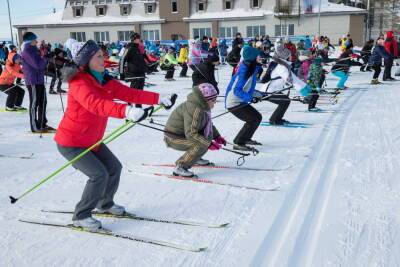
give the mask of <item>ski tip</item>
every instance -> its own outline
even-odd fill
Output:
[[[18,200],[19,199],[12,196],[9,196],[11,203],[11,204],[15,204]]]
[[[202,252],[207,250],[207,247],[203,247],[193,250],[195,252]]]
[[[229,226],[229,223],[226,223],[219,225],[220,228],[224,228]]]

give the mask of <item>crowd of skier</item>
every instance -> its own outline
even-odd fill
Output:
[[[173,108],[176,99],[176,95],[162,95],[145,90],[147,77],[161,70],[166,72],[165,82],[174,82],[175,69],[180,69],[179,78],[187,78],[191,69],[192,91],[183,102],[172,111],[164,128],[164,141],[167,147],[185,152],[176,162],[173,175],[190,178],[196,177],[191,168],[195,165],[209,165],[214,164],[202,157],[209,151],[218,150],[230,144],[234,151],[249,152],[262,143],[252,138],[262,121],[262,115],[255,104],[263,100],[277,105],[269,118],[269,125],[280,125],[291,124],[284,117],[292,101],[298,101],[307,105],[307,111],[318,112],[317,103],[322,94],[334,99],[342,90],[346,90],[351,66],[359,66],[361,71],[373,71],[371,85],[378,85],[382,64],[384,68],[383,81],[393,81],[392,68],[399,51],[399,45],[391,31],[375,40],[368,40],[361,50],[356,50],[350,35],[344,35],[335,48],[327,37],[321,36],[311,40],[308,36],[295,43],[289,38],[277,38],[274,43],[267,36],[246,41],[237,33],[230,48],[226,41],[207,37],[196,37],[186,43],[178,42],[168,46],[155,42],[143,41],[139,33],[133,33],[128,44],[98,44],[91,40],[83,43],[70,39],[63,44],[52,46],[44,42],[38,43],[38,37],[32,32],[25,32],[20,52],[15,46],[0,46],[0,59],[4,61],[0,78],[0,90],[7,95],[5,112],[23,112],[24,86],[28,90],[30,127],[32,133],[47,133],[54,132],[58,150],[67,161],[74,161],[73,166],[90,178],[76,207],[73,220],[75,226],[90,229],[101,228],[101,223],[90,215],[96,207],[100,212],[119,214],[125,213],[124,207],[114,203],[113,199],[118,187],[122,166],[117,158],[104,143],[97,145],[81,157],[84,152],[103,139],[109,117],[124,119],[137,123],[147,119],[152,115],[153,109],[141,105],[160,105],[167,109]],[[223,137],[213,124],[212,111],[220,94],[224,93],[226,111],[244,123],[231,144]],[[51,78],[49,94],[69,94],[62,120],[56,129],[48,125],[46,114],[47,99],[45,87],[47,76]],[[232,66],[232,72],[227,89],[222,91],[215,76],[219,64]],[[335,88],[327,88],[325,80],[330,73],[339,79]],[[68,82],[68,92],[62,89],[63,82]],[[336,59],[331,56],[334,52],[339,55]]]

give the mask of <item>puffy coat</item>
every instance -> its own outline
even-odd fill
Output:
[[[12,59],[16,52],[10,52],[7,59],[5,68],[1,74],[0,79],[0,85],[10,85],[14,83],[15,78],[24,78],[24,76],[22,73],[20,65],[12,62]]]
[[[166,124],[165,131],[174,133],[174,135],[166,133],[165,135],[174,138],[180,137],[196,143],[200,143],[207,147],[211,144],[211,140],[216,138],[221,135],[213,124],[213,135],[206,138],[204,135],[204,131],[207,124],[207,112],[211,111],[207,103],[197,86],[193,88],[193,92],[187,96],[187,100],[178,106],[171,114]]]
[[[159,103],[159,94],[150,92],[132,89],[115,80],[111,79],[107,77],[105,84],[100,84],[91,74],[84,72],[80,72],[69,82],[68,99],[67,109],[59,125],[54,139],[60,145],[70,147],[75,147],[86,148],[91,146],[102,139],[107,125],[108,117],[119,118],[124,118],[127,104],[118,104],[112,100],[117,99],[131,103],[153,105]]]
[[[21,55],[22,61],[22,69],[25,76],[25,81],[26,85],[33,85],[44,84],[44,76],[47,63],[46,59],[41,57],[40,52],[38,48],[29,44],[25,44]]]
[[[126,62],[127,68],[125,75],[127,78],[132,77],[145,76],[148,67],[145,61],[144,56],[140,51],[140,49],[139,45],[134,43],[130,43],[127,47],[127,51],[125,55],[121,61],[125,64]]]
[[[193,87],[203,83],[209,83],[213,85],[219,94],[218,83],[215,78],[215,65],[211,63],[211,62],[207,60],[207,61],[201,63],[197,65],[194,65],[194,70],[192,75]]]
[[[299,78],[305,82],[307,81],[307,78],[309,74],[310,64],[311,66],[312,61],[308,59],[308,60],[303,61],[301,65],[298,70],[297,75]]]
[[[388,53],[394,58],[396,58],[399,56],[398,49],[398,45],[396,40],[395,39],[392,31],[388,31],[387,34],[387,38],[385,41],[385,48]]]
[[[382,59],[388,60],[391,56],[390,55],[386,50],[384,46],[379,45],[375,45],[377,46],[373,47],[371,57],[370,55],[369,62],[367,62],[371,65],[382,65]]]
[[[246,103],[246,104],[251,102],[253,98],[253,94],[255,90],[257,81],[257,76],[260,66],[254,64],[248,64],[244,62],[241,62],[238,67],[238,71],[234,74],[227,88],[226,93],[225,104],[227,108],[232,108],[241,104]]]
[[[350,69],[351,66],[361,66],[363,65],[359,62],[353,61],[352,59],[354,54],[353,54],[351,50],[348,49],[344,51],[336,61],[338,62],[332,67],[331,71],[342,71],[346,73],[348,73]]]
[[[226,41],[224,38],[219,45],[218,47],[220,55],[224,57],[228,56],[227,55],[228,45],[227,47]]]
[[[179,55],[178,62],[182,64],[183,64],[184,62],[185,64],[188,59],[188,49],[186,47],[182,47],[180,50]]]

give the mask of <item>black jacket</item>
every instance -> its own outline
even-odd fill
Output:
[[[144,55],[140,53],[138,44],[133,43],[129,43],[127,47],[127,51],[123,59],[123,60],[127,67],[126,70],[125,74],[125,78],[133,77],[144,76],[147,71],[148,66],[147,65],[144,58]]]
[[[350,51],[346,51],[341,54],[341,56],[336,61],[337,63],[332,67],[331,71],[342,71],[346,73],[348,73],[351,66],[361,66],[363,65],[359,62],[353,61],[351,56],[352,54],[352,52]]]
[[[192,75],[193,87],[203,83],[209,83],[213,85],[216,89],[219,94],[218,83],[217,81],[216,81],[214,73],[215,73],[215,65],[208,61],[206,61],[194,66],[194,71]]]

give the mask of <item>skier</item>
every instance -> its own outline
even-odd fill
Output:
[[[220,42],[220,44],[218,46],[219,53],[221,58],[221,63],[222,65],[226,65],[226,59],[228,52],[227,54],[228,47],[226,43],[226,39],[222,39]]]
[[[390,76],[392,76],[391,71],[393,64],[394,59],[395,59],[399,56],[397,42],[394,37],[393,32],[394,31],[388,31],[386,34],[385,47],[390,56],[390,58],[384,60],[385,70],[384,69],[383,81],[390,81],[397,80]]]
[[[361,66],[363,65],[359,62],[353,61],[352,58],[356,58],[358,56],[354,54],[353,55],[352,49],[351,51],[349,44],[348,46],[336,61],[336,64],[332,67],[331,71],[332,75],[339,77],[339,80],[337,84],[337,89],[339,90],[348,89],[345,85],[346,82],[349,76],[349,71],[351,66]]]
[[[242,53],[243,61],[239,64],[238,69],[231,79],[226,91],[225,104],[226,108],[236,117],[246,123],[244,125],[235,138],[233,148],[237,150],[252,150],[246,145],[260,145],[262,144],[252,139],[254,134],[262,120],[262,115],[250,104],[260,101],[263,96],[263,94],[255,89],[257,81],[257,76],[260,66],[259,50],[249,46],[245,46]]]
[[[187,75],[188,67],[187,63],[188,57],[188,46],[185,44],[183,44],[179,52],[178,62],[181,67],[180,77],[188,77]]]
[[[279,106],[276,109],[272,114],[269,120],[271,125],[283,125],[289,122],[283,118],[290,104],[289,94],[285,94],[281,91],[288,87],[292,87],[298,91],[301,96],[305,97],[309,95],[311,88],[304,82],[295,75],[291,70],[291,65],[290,61],[288,61],[291,55],[291,51],[282,45],[278,45],[276,48],[275,53],[273,57],[274,67],[270,74],[271,80],[269,83],[264,85],[265,92],[272,94],[267,98],[267,100]]]
[[[178,106],[171,114],[166,124],[164,140],[167,146],[177,150],[186,152],[176,161],[176,166],[172,175],[187,177],[193,177],[196,175],[189,170],[193,165],[213,165],[210,161],[202,158],[208,150],[219,150],[222,145],[226,145],[225,139],[221,137],[218,131],[212,122],[211,115],[211,111],[215,105],[218,93],[212,84],[204,83],[193,87],[192,93],[189,94],[186,101]]]
[[[50,86],[49,94],[66,93],[66,91],[62,89],[61,90],[62,82],[61,71],[60,71],[63,67],[64,65],[69,63],[69,60],[65,59],[64,56],[64,51],[58,48],[54,49],[54,53],[50,53],[49,64],[48,62],[47,72],[50,77],[52,77],[51,81]],[[57,89],[57,91],[53,90],[56,82],[58,78]]]
[[[162,69],[167,71],[165,77],[165,81],[175,81],[175,79],[173,78],[175,70],[175,66],[179,64],[175,57],[175,52],[174,48],[170,47],[169,46],[167,54],[164,57],[163,64],[162,62],[161,69]]]
[[[203,83],[208,83],[212,84],[219,94],[218,83],[215,78],[215,68],[220,64],[220,60],[219,56],[215,53],[210,52],[207,59],[203,62],[197,65],[193,65],[194,67],[194,71],[192,75],[193,85],[193,87]]]
[[[363,60],[363,64],[360,68],[360,71],[364,72],[365,71],[371,71],[371,67],[369,66],[368,65],[369,59],[371,55],[372,49],[374,44],[374,40],[372,39],[371,39],[366,42],[361,51],[361,59]]]
[[[147,65],[145,61],[144,56],[140,51],[139,47],[141,40],[140,34],[136,33],[132,33],[130,37],[131,37],[131,43],[127,46],[125,54],[121,59],[121,63],[124,67],[125,63],[127,66],[125,77],[126,80],[131,82],[130,84],[130,88],[138,89],[139,90],[143,90],[145,83],[145,75],[147,71]],[[137,103],[136,107],[141,107],[141,105]]]
[[[386,60],[390,59],[390,55],[386,50],[384,46],[385,42],[383,38],[379,38],[376,43],[372,50],[372,54],[369,59],[369,65],[371,65],[374,70],[373,78],[371,82],[372,85],[376,85],[381,83],[378,79],[381,71],[382,59]]]
[[[126,118],[133,121],[138,122],[148,117],[148,111],[125,104],[116,103],[112,100],[117,99],[132,103],[145,104],[149,105],[162,104],[167,108],[172,107],[171,97],[161,97],[156,93],[133,89],[123,85],[105,73],[103,53],[100,48],[92,39],[84,43],[72,43],[70,48],[76,67],[63,68],[63,77],[69,82],[68,99],[68,105],[63,118],[59,125],[55,138],[58,150],[67,160],[71,160],[91,146],[102,139],[107,125],[108,117],[119,118]],[[72,165],[89,177],[81,198],[76,206],[73,218],[74,226],[90,230],[101,229],[101,222],[91,217],[91,211],[96,208],[100,211],[120,215],[125,212],[124,207],[115,204],[113,199],[118,187],[122,166],[116,157],[105,144],[101,144]]]
[[[314,58],[313,62],[310,66],[309,75],[308,73],[307,83],[311,88],[311,94],[304,98],[304,102],[308,103],[308,110],[311,111],[319,111],[319,108],[316,108],[316,105],[319,98],[319,93],[321,89],[321,87],[324,81],[324,72],[321,63],[322,63],[322,59],[321,57],[318,57]]]
[[[6,65],[3,71],[0,76],[0,91],[5,92],[7,95],[6,106],[5,111],[19,111],[27,109],[21,106],[24,98],[25,92],[23,88],[14,83],[15,78],[25,78],[21,70],[20,63],[21,63],[20,56],[15,52],[10,52],[6,61]]]
[[[44,76],[47,63],[47,59],[41,56],[38,48],[37,47],[37,36],[32,32],[26,32],[23,36],[23,49],[21,57],[22,59],[22,69],[25,77],[25,82],[29,92],[30,103],[29,107],[31,132],[36,133],[51,132],[55,131],[55,129],[47,125],[46,109],[47,103],[46,89],[44,85]]]

